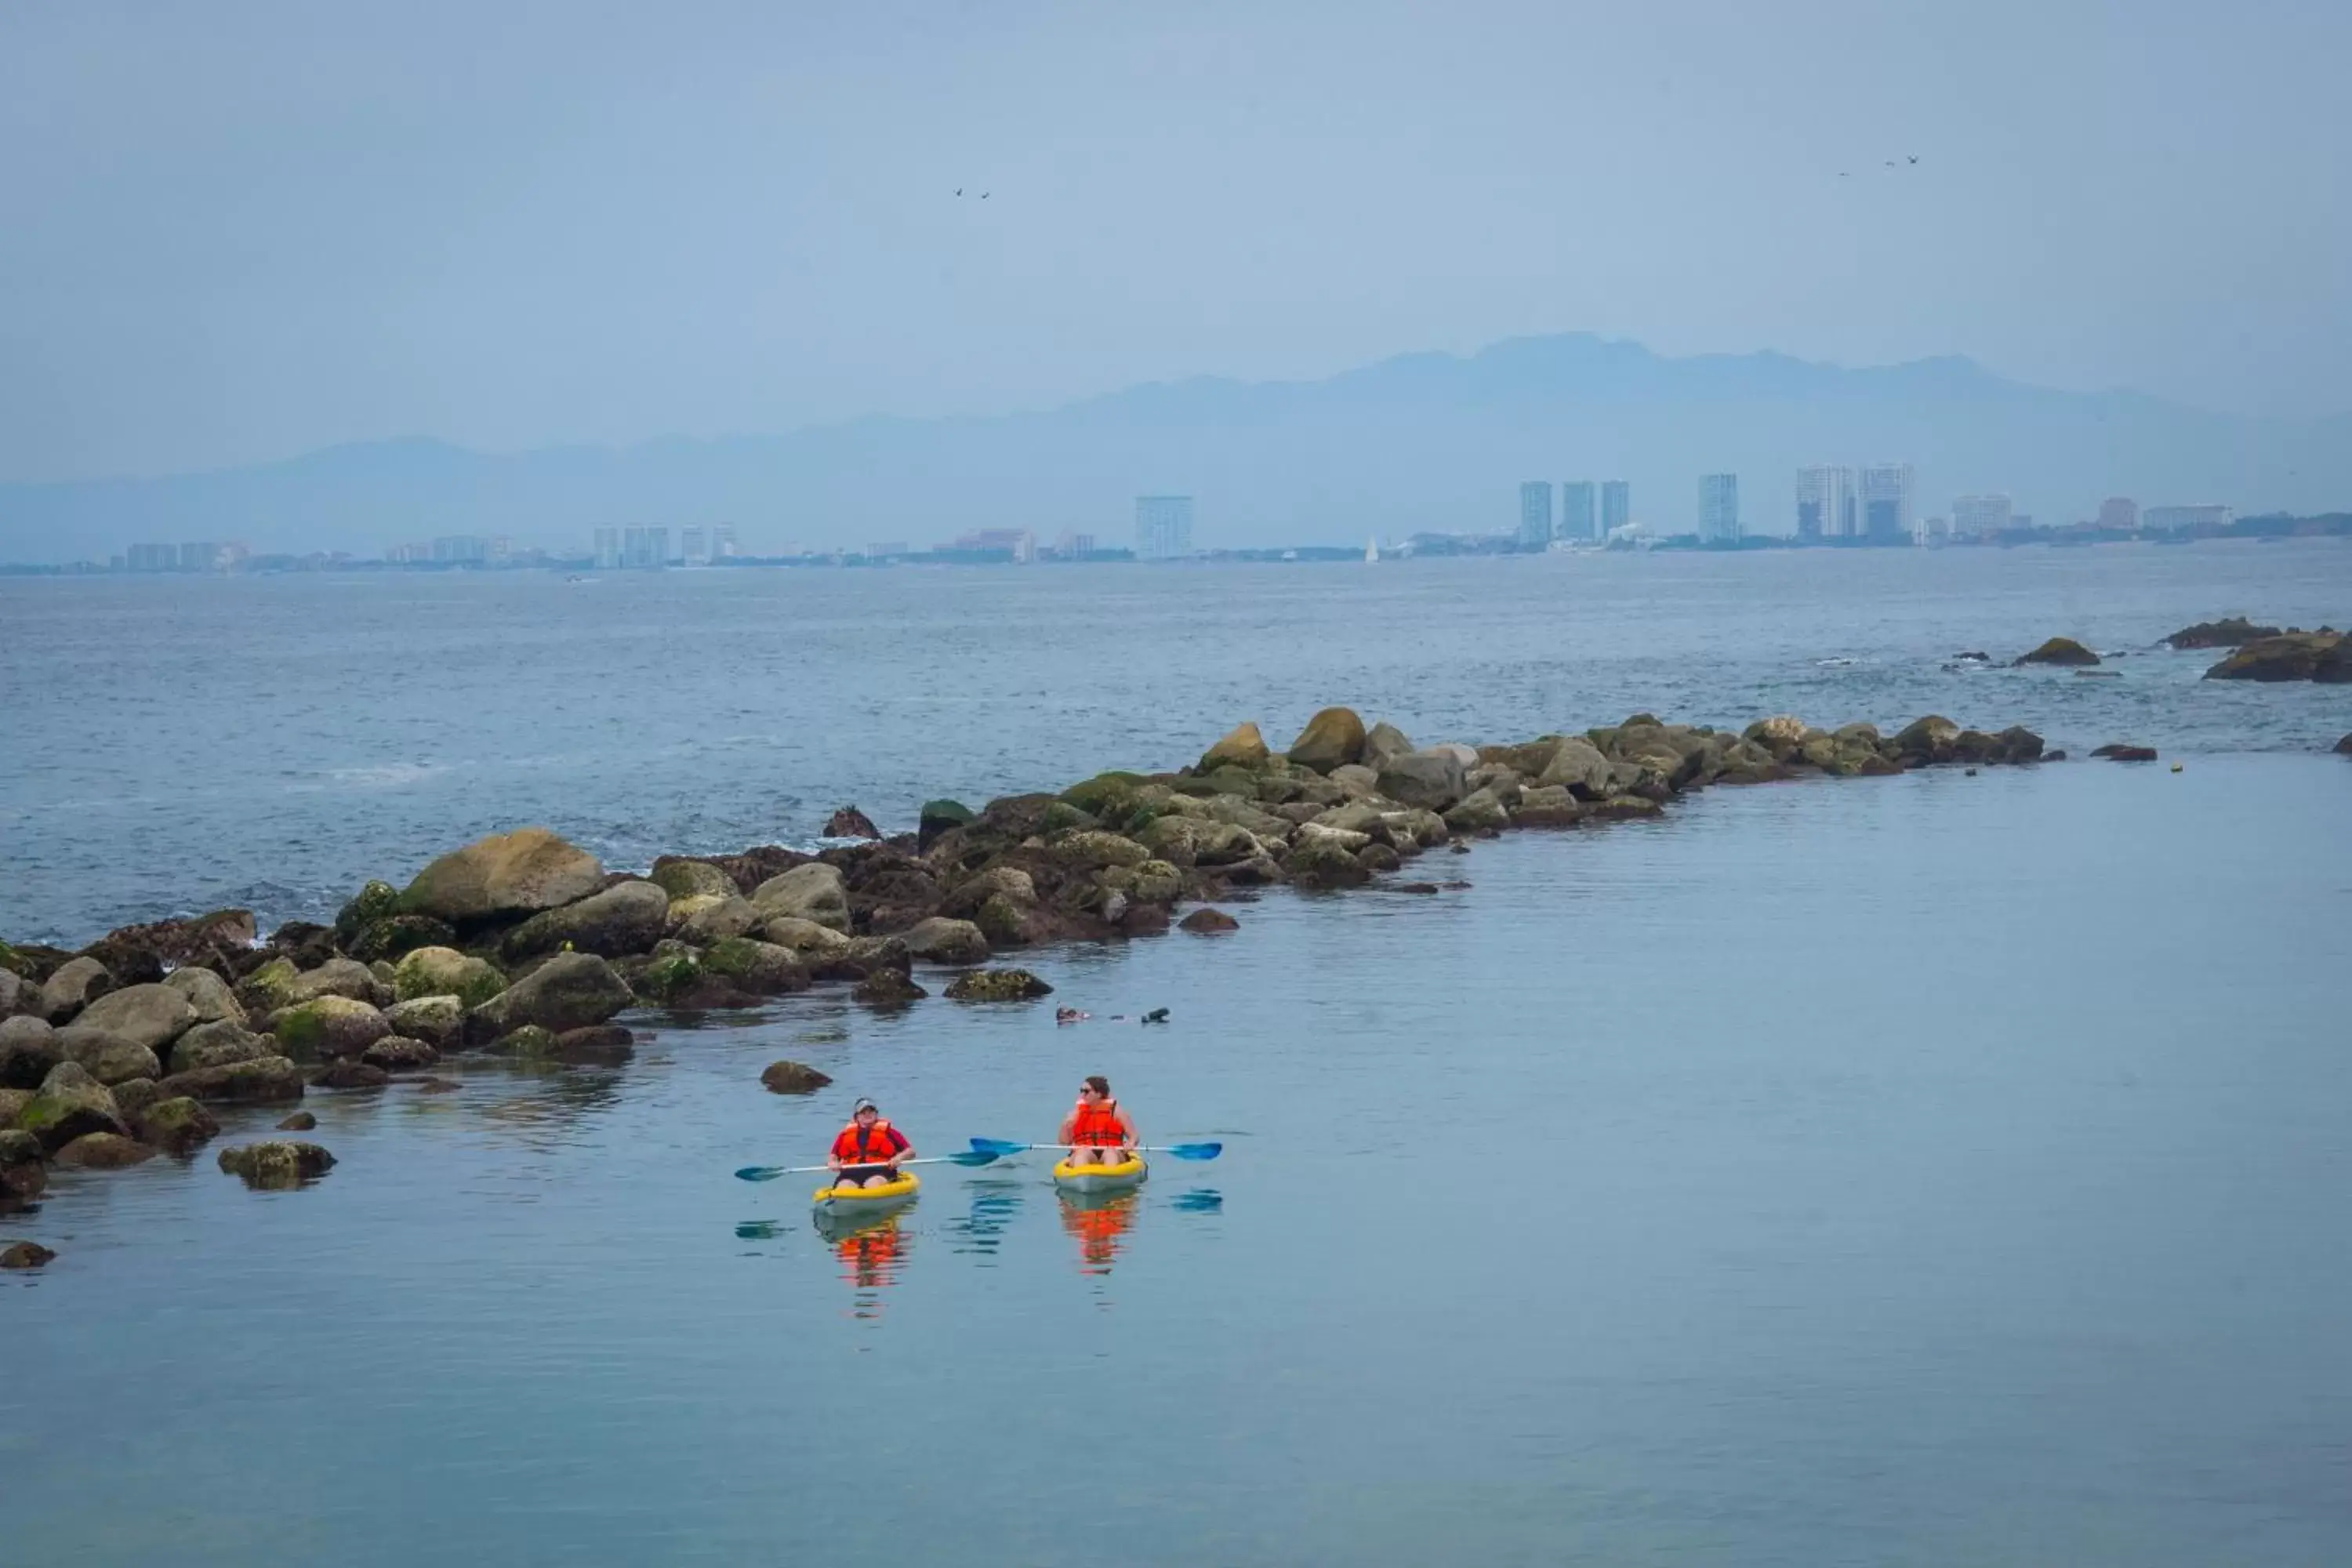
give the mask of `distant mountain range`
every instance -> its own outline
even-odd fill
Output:
[[[1423,531],[1505,531],[1516,525],[1519,480],[1622,478],[1633,484],[1633,517],[1664,533],[1693,529],[1701,472],[1737,471],[1748,531],[1791,531],[1793,470],[1811,462],[1912,461],[1923,514],[1946,513],[1955,494],[2000,489],[2042,523],[2088,518],[2110,493],[2153,504],[2222,500],[2242,510],[2342,509],[2352,498],[2352,416],[2301,423],[2224,416],[2126,393],[2072,394],[2008,381],[1961,357],[1853,370],[1770,354],[1664,358],[1632,342],[1576,334],[1504,341],[1475,354],[1410,353],[1318,381],[1251,384],[1213,377],[1147,384],[1040,412],[932,419],[874,417],[772,435],[486,455],[427,438],[344,445],[275,464],[151,479],[0,486],[0,562],[101,559],[139,541],[241,540],[257,551],[346,550],[362,555],[445,533],[508,533],[520,545],[585,546],[594,526],[733,524],[746,552],[903,540],[919,547],[981,527],[1029,527],[1046,540],[1066,529],[1127,543],[1137,494],[1186,492],[1196,498],[1195,543],[1202,547],[1356,542]]]

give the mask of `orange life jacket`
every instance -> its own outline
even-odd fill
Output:
[[[1073,1114],[1070,1139],[1073,1145],[1118,1148],[1124,1142],[1126,1135],[1115,1100],[1107,1100],[1093,1105],[1079,1101]]]
[[[896,1157],[899,1151],[890,1134],[890,1123],[879,1117],[870,1129],[862,1128],[853,1121],[835,1137],[831,1152],[846,1165],[880,1165]]]

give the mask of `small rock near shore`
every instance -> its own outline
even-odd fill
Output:
[[[2122,742],[2112,742],[2094,749],[2092,757],[2118,762],[2153,762],[2158,760],[2158,752],[2154,748]]]
[[[302,1099],[304,1089],[300,1069],[289,1058],[274,1055],[218,1064],[172,1074],[157,1086],[166,1097],[187,1096],[206,1103],[256,1103]]]
[[[835,811],[827,821],[822,836],[828,838],[877,840],[884,837],[867,816],[853,804]]]
[[[223,1149],[216,1159],[222,1172],[238,1175],[251,1186],[261,1188],[290,1188],[321,1176],[336,1163],[335,1157],[324,1148],[310,1142],[290,1140],[276,1140]]]
[[[1196,934],[1211,935],[1226,933],[1239,929],[1240,923],[1235,918],[1221,910],[1203,907],[1188,914],[1178,923],[1182,930]]]
[[[772,1093],[796,1095],[812,1093],[830,1085],[833,1081],[830,1077],[807,1065],[787,1059],[781,1059],[769,1065],[761,1074],[761,1082]]]
[[[184,1157],[217,1135],[221,1130],[218,1121],[199,1101],[186,1096],[159,1100],[133,1118],[139,1138],[166,1153]]]
[[[935,916],[923,920],[903,933],[902,939],[911,958],[920,962],[954,965],[983,963],[990,954],[989,943],[978,925],[969,921]]]
[[[2046,665],[2067,667],[2097,665],[2100,661],[2098,655],[2075,639],[2054,636],[2036,648],[2021,656],[2013,661],[2016,666]]]
[[[555,1032],[602,1023],[633,1004],[635,998],[627,983],[601,956],[576,952],[555,954],[520,981],[474,1008],[467,1016],[467,1037],[494,1037],[527,1024],[541,1026]]]
[[[917,983],[904,971],[894,968],[878,968],[862,978],[851,988],[852,1000],[871,1007],[881,1008],[903,1007],[929,995],[928,989]]]
[[[1026,1001],[1051,994],[1054,988],[1034,974],[1024,969],[978,970],[959,976],[943,993],[950,1000],[988,1002]]]
[[[0,1088],[37,1089],[50,1070],[65,1058],[53,1029],[44,1019],[20,1015],[0,1022]]]
[[[55,1259],[58,1255],[53,1249],[31,1241],[18,1241],[0,1250],[0,1268],[17,1270],[37,1268]]]
[[[309,1111],[300,1111],[289,1115],[276,1124],[276,1130],[289,1131],[304,1131],[315,1130],[318,1124],[316,1116]]]
[[[129,1136],[101,1131],[86,1134],[64,1145],[52,1156],[57,1166],[65,1169],[110,1170],[126,1168],[153,1158],[157,1151]]]

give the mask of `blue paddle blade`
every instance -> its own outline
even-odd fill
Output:
[[[750,1182],[762,1182],[774,1179],[784,1173],[782,1167],[744,1167],[735,1172],[736,1178]]]
[[[1204,1161],[1215,1159],[1222,1152],[1222,1142],[1205,1142],[1168,1146],[1165,1152],[1177,1159],[1192,1161]]]
[[[967,1152],[959,1152],[945,1156],[950,1162],[964,1167],[978,1167],[989,1165],[1001,1157],[1000,1152],[993,1148],[974,1150]]]
[[[987,1153],[992,1159],[1021,1153],[1028,1150],[1032,1145],[1018,1142],[977,1137],[970,1139],[974,1152]]]

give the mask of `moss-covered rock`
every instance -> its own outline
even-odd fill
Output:
[[[99,1131],[128,1136],[129,1132],[111,1094],[80,1066],[66,1060],[51,1069],[36,1093],[16,1114],[16,1128],[33,1135],[50,1154],[76,1139]]]
[[[860,979],[851,990],[852,1000],[877,1009],[891,1009],[906,1006],[930,994],[927,989],[912,980],[908,973],[894,969],[878,969]]]
[[[634,973],[632,984],[636,994],[660,1005],[668,1005],[691,991],[704,978],[699,952],[680,944],[667,944]]]
[[[291,958],[282,955],[273,957],[246,975],[236,988],[239,998],[250,1015],[258,1018],[299,1000],[296,988],[301,973]]]
[[[812,862],[795,867],[761,883],[751,900],[765,919],[797,918],[846,932],[850,927],[850,910],[842,872],[836,866],[823,862]]]
[[[1063,791],[1061,799],[1081,811],[1098,818],[1133,798],[1138,791],[1149,782],[1144,775],[1120,770],[1098,773]]]
[[[665,935],[671,896],[654,881],[626,879],[577,901],[531,917],[506,935],[499,949],[510,962],[564,950],[616,957],[647,951]]]
[[[223,1149],[216,1159],[222,1172],[240,1176],[248,1185],[259,1188],[292,1188],[324,1175],[336,1163],[335,1157],[324,1148],[304,1141],[275,1140]]]
[[[140,1138],[145,1142],[172,1155],[184,1157],[220,1133],[219,1123],[205,1107],[193,1097],[180,1096],[156,1101],[134,1120]]]
[[[110,1170],[126,1168],[153,1158],[157,1151],[129,1136],[101,1131],[83,1135],[61,1147],[54,1156],[55,1164],[65,1169]]]
[[[1099,823],[1094,816],[1065,800],[1056,802],[1047,809],[1040,830],[1048,834],[1098,827]]]
[[[185,1096],[208,1103],[263,1103],[302,1099],[305,1085],[299,1066],[283,1056],[271,1055],[177,1072],[161,1081],[158,1088],[167,1096]]]
[[[761,1081],[771,1092],[788,1095],[803,1095],[812,1093],[832,1084],[832,1079],[819,1070],[800,1062],[783,1059],[770,1064],[761,1073]]]
[[[446,947],[428,947],[405,954],[396,966],[393,991],[398,1002],[436,995],[455,995],[469,1009],[491,999],[506,988],[507,978],[499,969],[484,959]]]
[[[238,1022],[226,1019],[195,1026],[172,1044],[168,1063],[169,1070],[176,1074],[234,1062],[250,1060],[278,1053],[275,1040],[250,1031]]]
[[[208,968],[194,966],[178,970],[166,976],[163,983],[188,1001],[196,1025],[222,1022],[242,1025],[247,1021],[247,1011],[226,979]]]
[[[604,1022],[635,1000],[628,984],[601,956],[577,952],[557,953],[514,984],[475,1008],[469,1016],[469,1034],[475,1029],[474,1018],[493,1037],[526,1024],[537,1024],[557,1032]]]
[[[392,1026],[381,1012],[370,1004],[331,994],[284,1008],[270,1016],[270,1028],[284,1054],[296,1059],[337,1060],[359,1057],[372,1045],[392,1034]]]
[[[948,998],[961,1001],[989,1002],[1027,1001],[1053,994],[1054,988],[1029,971],[1017,969],[977,970],[960,975],[944,992]]]
[[[707,946],[726,937],[742,936],[760,931],[766,919],[751,900],[737,893],[726,896],[697,895],[673,900],[668,908],[667,935],[697,946]]]
[[[780,945],[746,937],[730,937],[714,943],[703,953],[702,967],[706,973],[723,976],[754,994],[776,994],[808,989],[811,982],[808,970],[794,952]]]
[[[390,915],[364,926],[343,943],[346,952],[355,960],[372,964],[381,961],[396,961],[407,953],[427,946],[451,946],[459,939],[454,926],[434,916],[409,913]]]
[[[977,816],[969,807],[955,800],[941,798],[925,802],[919,811],[918,840],[919,852],[928,852],[942,835],[972,823]]]
[[[2063,637],[2053,637],[2038,647],[2014,660],[2016,666],[2046,665],[2066,667],[2097,666],[2101,661],[2095,653],[2074,639]]]
[[[1287,752],[1288,762],[1326,774],[1338,767],[1360,762],[1369,733],[1360,716],[1351,708],[1335,707],[1323,709],[1313,715]]]
[[[733,879],[722,868],[703,859],[665,857],[656,860],[648,877],[674,900],[698,896],[736,897],[740,890]]]
[[[1097,830],[1079,830],[1063,835],[1048,845],[1048,852],[1055,862],[1073,871],[1095,870],[1107,866],[1134,866],[1152,858],[1143,845],[1121,836]]]

